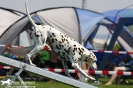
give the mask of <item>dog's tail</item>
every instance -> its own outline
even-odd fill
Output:
[[[26,11],[28,18],[33,26],[36,27],[36,25],[32,19],[30,15],[28,10],[27,1],[25,3]]]

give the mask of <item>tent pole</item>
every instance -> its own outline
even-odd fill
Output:
[[[87,9],[87,0],[82,0],[82,7],[83,9]]]
[[[120,22],[116,25],[115,31],[114,29],[114,33],[108,46],[106,50],[112,50],[115,43],[123,27],[123,25],[131,18],[122,18],[118,21]],[[99,70],[101,70],[105,67],[105,63],[106,63],[110,55],[109,53],[108,53],[104,55],[103,58],[103,59],[99,68]],[[100,75],[96,75],[96,79],[97,81]]]

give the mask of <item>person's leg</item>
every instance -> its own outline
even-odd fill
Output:
[[[117,74],[113,74],[111,78],[105,85],[111,85],[116,78],[117,76]],[[115,67],[114,70],[114,71],[118,72],[116,71],[125,71],[127,69],[124,67]]]

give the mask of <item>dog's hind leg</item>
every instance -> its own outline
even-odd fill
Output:
[[[24,61],[27,62],[28,60],[27,55],[29,51],[30,53],[30,49],[31,50],[35,47],[35,43],[34,45],[27,47],[24,48],[24,59],[25,57]]]
[[[62,60],[63,68],[64,66],[65,73],[68,77],[72,78],[68,71],[67,61],[66,60]]]
[[[42,50],[44,47],[44,45],[36,45],[38,46],[34,46],[36,47],[28,53],[27,56],[30,64],[33,65],[34,65],[31,60],[31,57],[35,54]]]

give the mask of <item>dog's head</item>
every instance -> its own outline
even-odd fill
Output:
[[[92,69],[96,70],[97,69],[97,65],[96,64],[97,59],[93,52],[90,51],[90,53],[88,57],[86,63],[87,61],[87,63]]]

